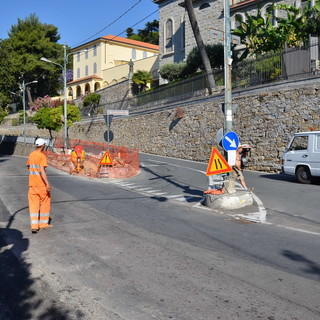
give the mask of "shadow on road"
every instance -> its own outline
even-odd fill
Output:
[[[26,262],[22,255],[29,248],[29,239],[23,238],[23,234],[18,230],[0,228],[0,320],[12,320],[16,319],[23,320],[35,319],[34,314],[37,314],[36,319],[53,320],[59,319],[64,320],[70,320],[69,311],[56,305],[56,301],[50,301],[38,290],[34,279],[32,279],[30,272],[31,264]]]
[[[320,279],[320,265],[319,265],[311,260],[302,255],[289,250],[283,250],[282,254],[289,259],[296,262],[297,263],[302,263],[304,266],[304,272],[317,275]]]
[[[171,175],[169,176],[162,176],[158,174],[149,168],[143,167],[143,170],[155,176],[155,178],[151,178],[150,180],[160,179],[165,181],[181,189],[185,194],[195,196],[199,196],[201,199],[203,196],[203,191],[201,190],[191,188],[189,185],[183,185],[173,181],[174,180],[170,179]]]
[[[24,238],[21,231],[10,228],[15,216],[26,208],[23,208],[11,215],[0,199],[1,221],[7,220],[6,227],[0,229],[0,320],[31,320],[35,319],[52,320],[71,320],[70,313],[64,306],[60,306],[57,302],[50,298],[50,292],[44,282],[40,279],[34,279],[31,275],[31,270],[32,264],[25,262],[24,253],[29,249],[29,238]],[[76,319],[82,319],[81,316]]]
[[[287,175],[281,174],[263,174],[259,176],[268,179],[280,181],[285,181],[293,183],[299,184],[299,183],[294,176]],[[320,185],[320,179],[315,178],[312,184]]]

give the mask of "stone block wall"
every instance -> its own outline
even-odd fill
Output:
[[[250,94],[235,94],[233,101],[238,106],[233,119],[233,129],[239,136],[240,142],[252,145],[251,157],[249,164],[250,169],[274,172],[280,170],[281,162],[281,157],[293,133],[300,131],[309,131],[311,127],[320,130],[320,85],[277,90],[266,92],[258,92]],[[118,146],[124,145],[129,148],[137,148],[143,152],[193,160],[207,162],[210,156],[211,148],[217,145],[216,138],[217,131],[224,126],[224,116],[219,107],[219,103],[223,101],[223,95],[200,100],[175,104],[165,110],[146,114],[137,114],[126,118],[114,119],[111,128],[115,137],[112,143]],[[102,120],[91,124],[77,123],[70,130],[70,134],[85,140],[103,141],[103,134],[106,129],[105,122]],[[183,117],[175,118],[177,106],[183,110]]]
[[[233,120],[233,130],[239,135],[241,143],[247,143],[253,146],[248,169],[275,172],[280,169],[282,155],[293,133],[301,131],[308,131],[312,127],[320,131],[320,83],[313,79],[311,83],[297,82],[292,86],[285,84],[281,86],[264,87],[259,89],[237,92],[233,92],[233,103],[238,105]],[[129,117],[113,118],[111,129],[114,134],[114,139],[111,144],[118,146],[125,146],[132,149],[138,149],[143,152],[199,161],[208,162],[212,147],[217,145],[216,138],[217,131],[224,126],[224,115],[220,110],[219,105],[224,99],[224,95],[220,93],[215,96],[163,105],[161,109],[145,112],[132,112]],[[104,118],[100,114],[97,118],[76,123],[69,129],[69,138],[100,142],[104,142],[103,135],[106,129]],[[11,127],[0,124],[0,135],[8,134],[22,135],[23,126]],[[35,127],[27,126],[27,136],[39,136],[48,137],[48,130],[39,131]],[[175,117],[178,106],[183,111],[179,118]],[[55,135],[63,138],[63,129]]]

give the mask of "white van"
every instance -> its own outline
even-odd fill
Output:
[[[308,184],[312,182],[314,177],[320,177],[320,131],[312,131],[306,132],[295,133],[290,142],[282,158],[282,174],[294,175],[299,182],[302,183]]]

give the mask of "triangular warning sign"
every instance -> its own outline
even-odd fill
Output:
[[[213,147],[206,173],[207,176],[212,175],[224,173],[232,171],[232,169],[225,159],[223,157],[215,147]]]
[[[101,159],[99,164],[102,165],[112,165],[112,161],[109,151],[106,151]]]

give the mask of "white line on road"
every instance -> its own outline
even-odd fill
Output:
[[[161,164],[159,163],[166,164],[172,166],[179,167],[185,169],[191,170],[192,171],[199,172],[205,174],[205,171],[200,170],[186,167],[184,166],[168,163],[167,163],[163,161],[159,161],[151,159],[148,159],[148,161],[155,162]],[[149,164],[148,166],[150,166]]]

